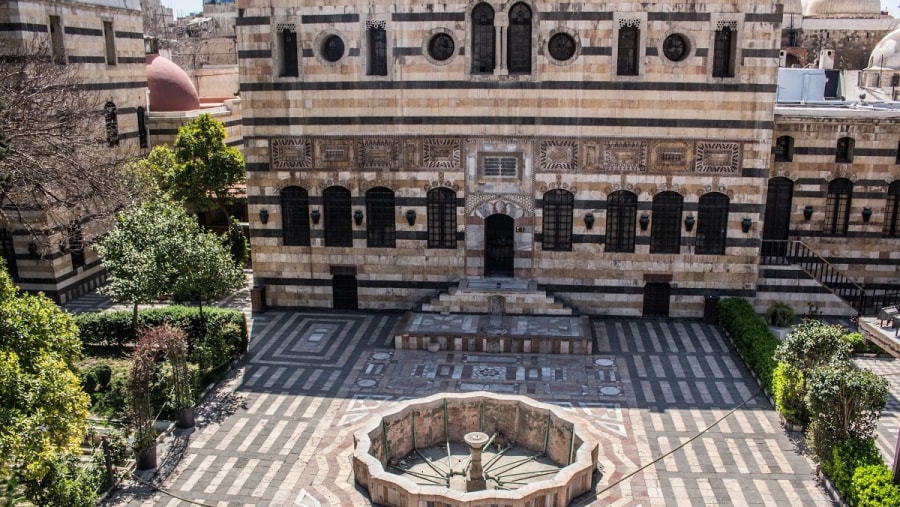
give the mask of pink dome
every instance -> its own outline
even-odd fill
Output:
[[[147,54],[146,58],[150,108],[151,112],[191,111],[199,109],[199,95],[192,81],[184,70],[171,61],[156,54]]]

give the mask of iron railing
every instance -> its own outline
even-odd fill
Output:
[[[760,261],[763,265],[796,265],[831,292],[849,304],[861,315],[875,315],[881,307],[896,305],[900,302],[900,287],[875,287],[865,288],[854,281],[825,259],[799,240],[763,240]]]

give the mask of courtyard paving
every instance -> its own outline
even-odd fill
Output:
[[[198,427],[169,436],[160,457],[160,469],[128,481],[104,504],[109,506],[190,505],[238,506],[313,505],[363,506],[372,504],[353,481],[350,459],[353,432],[375,414],[404,399],[438,393],[482,390],[526,395],[558,406],[583,420],[601,445],[600,473],[595,492],[577,500],[574,505],[667,506],[754,505],[832,506],[814,476],[814,465],[798,449],[797,442],[780,427],[778,417],[738,357],[733,354],[716,327],[696,321],[594,320],[595,355],[579,356],[523,354],[507,355],[394,350],[390,332],[400,315],[381,313],[310,313],[294,311],[271,311],[253,316],[251,349],[229,378],[210,393],[198,411]]]

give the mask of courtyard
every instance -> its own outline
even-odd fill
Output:
[[[173,434],[161,448],[160,468],[128,481],[104,504],[111,506],[371,505],[365,492],[355,485],[351,471],[352,433],[371,417],[400,400],[444,392],[485,391],[526,395],[557,406],[582,419],[600,444],[602,473],[596,476],[596,493],[578,499],[573,505],[681,506],[688,505],[832,505],[816,478],[814,464],[797,449],[801,434],[785,434],[772,407],[739,358],[729,348],[718,327],[691,320],[594,320],[595,353],[591,356],[441,352],[394,350],[391,330],[400,315],[387,313],[315,313],[271,311],[253,316],[251,349],[229,378],[207,396],[194,429]],[[886,439],[894,429],[883,428],[878,442],[886,452]],[[877,360],[884,370],[895,362]]]

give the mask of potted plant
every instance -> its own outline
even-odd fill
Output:
[[[155,364],[155,354],[150,353],[146,347],[141,347],[142,338],[139,342],[134,354],[128,381],[128,396],[130,420],[133,432],[133,438],[132,447],[135,454],[136,466],[137,470],[147,470],[156,468],[157,464],[156,447],[156,432],[153,426],[153,417],[150,405],[150,380]]]
[[[182,330],[175,328],[166,328],[168,335],[165,344],[165,355],[171,366],[172,403],[177,427],[182,428],[190,428],[194,426],[194,403],[191,385],[191,377],[187,362],[187,353],[186,340]]]

